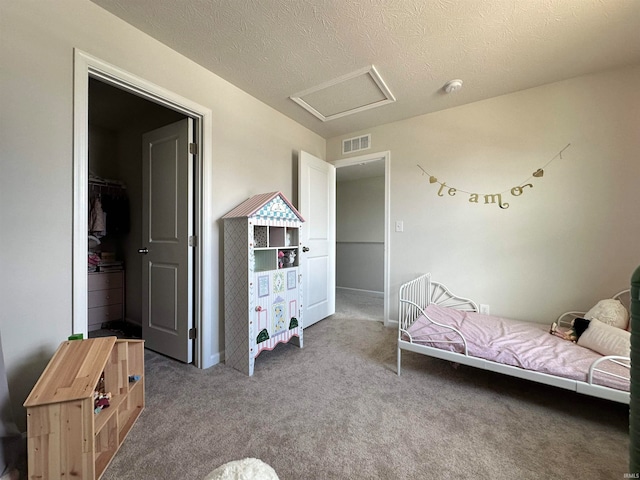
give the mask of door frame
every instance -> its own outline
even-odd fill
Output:
[[[73,134],[73,206],[72,281],[72,327],[74,333],[83,333],[86,339],[88,331],[88,301],[87,297],[88,281],[86,265],[88,220],[88,146],[89,76],[186,115],[194,119],[194,132],[199,148],[195,170],[194,233],[198,239],[194,257],[193,301],[194,325],[197,330],[194,355],[194,366],[201,368],[207,368],[220,362],[220,355],[212,353],[211,342],[205,340],[213,338],[214,329],[212,297],[210,293],[214,289],[212,267],[214,263],[211,228],[215,221],[212,217],[212,114],[211,110],[78,49],[74,49]]]
[[[384,290],[383,295],[383,324],[387,327],[391,325],[389,317],[390,283],[390,204],[390,164],[391,156],[390,151],[384,151],[345,159],[335,160],[330,162],[338,169],[342,167],[384,160],[385,170],[384,178],[385,176],[384,221],[384,245],[383,250],[384,254],[383,259],[383,286]]]

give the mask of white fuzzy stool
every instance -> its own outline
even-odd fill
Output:
[[[203,480],[280,480],[273,468],[259,459],[253,458],[245,458],[245,459],[229,462],[220,466],[205,476]]]

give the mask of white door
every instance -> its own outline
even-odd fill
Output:
[[[323,319],[335,313],[335,205],[336,187],[334,166],[306,152],[300,151],[298,167],[298,209],[305,220],[300,231],[302,282],[303,291],[302,316],[304,329]]]
[[[143,243],[139,251],[142,256],[142,331],[145,347],[184,362],[192,363],[192,342],[189,338],[189,332],[193,325],[192,285],[193,279],[192,271],[193,263],[189,239],[193,231],[193,213],[192,209],[193,187],[193,158],[189,151],[189,144],[193,136],[193,119],[187,118],[178,122],[147,133],[143,135],[143,218],[142,235]]]

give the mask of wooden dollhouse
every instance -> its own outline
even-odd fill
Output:
[[[249,376],[253,375],[255,358],[264,350],[272,350],[278,343],[290,341],[301,348],[303,347],[302,292],[301,272],[299,266],[299,231],[304,220],[300,214],[281,192],[273,192],[253,196],[224,216],[225,346],[225,363]]]

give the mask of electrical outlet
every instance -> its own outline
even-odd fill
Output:
[[[490,315],[490,309],[489,305],[485,304],[481,304],[479,305],[480,311],[480,313],[486,315]]]
[[[398,232],[403,232],[403,221],[396,221],[395,224],[395,231]]]

